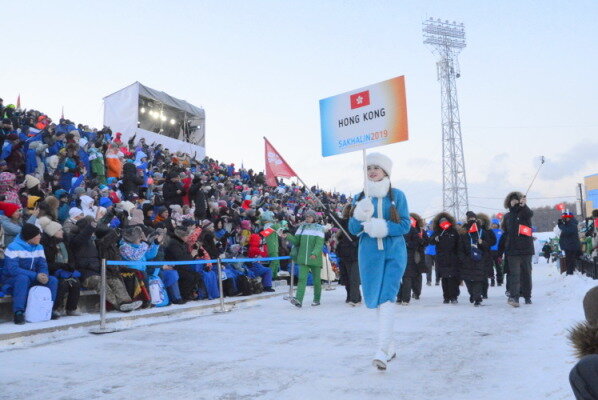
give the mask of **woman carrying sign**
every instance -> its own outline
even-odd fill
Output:
[[[366,196],[362,192],[356,200],[352,216],[349,222],[349,229],[351,233],[360,237],[358,252],[360,274],[365,303],[368,308],[378,310],[378,339],[377,350],[372,363],[380,370],[385,370],[388,362],[396,356],[394,348],[393,331],[395,307],[394,303],[407,262],[407,253],[404,236],[410,229],[410,220],[406,198],[403,192],[391,187],[389,176],[392,168],[392,161],[385,155],[378,153],[367,154],[366,163],[367,167]]]

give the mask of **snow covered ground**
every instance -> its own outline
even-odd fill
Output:
[[[362,307],[350,308],[344,302],[344,288],[324,293],[322,307],[297,309],[279,297],[260,301],[257,305],[229,313],[139,328],[101,336],[91,336],[0,353],[0,399],[184,399],[444,399],[572,399],[567,376],[575,361],[566,338],[567,328],[583,319],[582,298],[586,291],[598,282],[578,275],[570,277],[558,276],[555,267],[541,262],[534,269],[534,305],[513,309],[507,305],[503,287],[491,288],[486,307],[475,308],[469,303],[463,287],[459,305],[442,305],[440,288],[424,286],[422,299],[407,306],[397,306],[398,357],[386,372],[375,371],[370,361],[375,349],[375,312]]]

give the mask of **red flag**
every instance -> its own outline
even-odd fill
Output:
[[[476,223],[473,223],[469,229],[468,233],[476,233],[478,232],[478,228]]]
[[[416,227],[416,220],[412,217],[410,217],[411,226],[414,227]]]
[[[19,93],[16,104],[16,109],[20,109],[21,107],[20,95]]]
[[[518,234],[532,237],[532,228],[524,225],[520,224]]]
[[[497,213],[496,216],[498,219],[502,219],[504,216],[504,214],[502,213]]]
[[[268,228],[260,232],[260,235],[264,237],[266,237],[275,232],[275,230],[271,228]]]
[[[264,136],[265,144],[265,162],[266,166],[265,170],[266,174],[266,183],[270,186],[277,186],[276,177],[283,177],[288,178],[298,176],[294,171]]]
[[[565,205],[564,203],[560,203],[555,206],[555,208],[560,211],[566,210],[565,209]]]
[[[443,222],[439,224],[439,225],[441,229],[446,230],[451,227],[452,224],[450,222],[446,221]]]
[[[598,218],[595,218],[594,221],[594,230],[597,231],[598,231]]]
[[[369,90],[350,95],[350,99],[351,109],[354,109],[365,106],[370,105],[370,99]]]

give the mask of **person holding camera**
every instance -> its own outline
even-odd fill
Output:
[[[501,239],[504,243],[504,252],[509,270],[508,275],[508,289],[509,293],[508,304],[514,307],[519,307],[519,298],[523,296],[526,304],[531,304],[532,280],[532,257],[535,253],[532,234],[532,220],[533,212],[527,205],[525,196],[520,192],[511,192],[506,197],[504,203],[504,207],[510,210],[503,216],[504,234]]]

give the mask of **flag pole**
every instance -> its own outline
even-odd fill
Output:
[[[312,192],[308,185],[303,181],[295,171],[291,168],[292,172],[294,173],[298,180],[317,201],[320,206],[326,211],[326,206],[322,202],[316,194]],[[329,214],[332,219],[337,226],[345,235],[349,241],[353,242],[353,240],[337,219],[336,219],[331,211]],[[263,139],[276,151],[278,155],[285,164],[290,167],[286,161],[278,151],[274,149],[272,145],[264,135]]]
[[[303,180],[297,175],[297,178],[310,194],[314,196],[320,206],[326,211],[326,207],[315,193],[314,194],[311,190]],[[334,216],[332,211],[330,211],[329,215],[333,220],[336,224],[339,229],[343,232],[349,241],[353,242],[353,240],[340,223]]]
[[[525,193],[524,197],[526,197],[533,184],[535,180],[538,175],[541,168],[545,162],[545,160],[544,156],[541,156],[541,163],[538,169]]]

